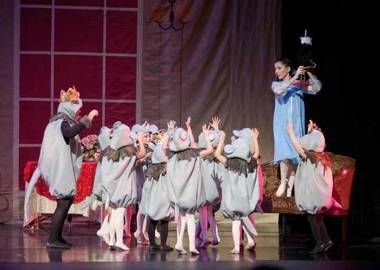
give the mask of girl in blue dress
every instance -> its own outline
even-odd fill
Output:
[[[287,130],[287,123],[292,123],[296,137],[299,138],[305,134],[305,111],[303,98],[303,94],[315,94],[319,92],[322,86],[320,81],[309,71],[303,66],[299,66],[293,77],[291,75],[291,65],[288,59],[284,58],[275,62],[274,66],[275,70],[275,74],[278,80],[272,83],[272,90],[275,95],[275,106],[273,122],[274,142],[274,163],[280,164],[281,182],[276,193],[277,198],[282,196],[286,193],[289,198],[292,194],[295,170],[299,160],[299,156],[291,142]],[[299,77],[307,73],[309,77],[308,81],[299,80]]]

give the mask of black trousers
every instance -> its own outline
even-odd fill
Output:
[[[307,216],[312,232],[313,235],[317,246],[319,246],[322,244],[327,243],[330,239],[328,232],[324,223],[324,216],[321,214],[308,214]]]
[[[161,246],[166,246],[167,236],[168,238],[168,227],[169,221],[167,220],[162,220],[158,221],[150,219],[149,221],[148,232],[149,239],[150,245],[155,245],[155,230],[158,224],[160,225],[160,234]]]
[[[57,199],[57,206],[54,213],[52,219],[52,223],[49,238],[49,242],[59,241],[63,239],[62,236],[62,232],[65,220],[68,212],[73,201],[73,198],[66,198],[62,199]]]

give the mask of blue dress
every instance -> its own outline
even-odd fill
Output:
[[[318,80],[309,80],[310,85],[308,87],[304,87],[297,85],[290,85],[286,82],[282,81],[272,83],[272,89],[275,95],[275,106],[273,122],[274,144],[274,163],[277,163],[283,160],[290,159],[294,164],[298,164],[299,160],[299,156],[293,146],[288,134],[287,127],[288,122],[291,121],[293,125],[295,136],[299,138],[305,135],[305,110],[303,98],[303,93],[311,94],[315,94],[321,90],[321,82]],[[287,89],[283,92],[278,90],[285,87]]]

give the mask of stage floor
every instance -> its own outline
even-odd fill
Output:
[[[380,243],[365,241],[356,241],[346,246],[336,245],[326,254],[315,256],[309,256],[307,251],[312,243],[310,237],[306,235],[298,235],[289,239],[278,248],[270,248],[258,247],[253,251],[242,250],[240,254],[236,255],[229,254],[230,246],[222,245],[199,250],[200,256],[183,255],[179,256],[176,251],[168,252],[149,252],[148,246],[137,246],[134,240],[128,239],[128,244],[132,247],[130,251],[110,251],[95,234],[99,225],[83,223],[74,225],[69,236],[67,224],[65,227],[65,238],[74,245],[71,250],[50,250],[45,247],[50,224],[44,224],[33,234],[26,234],[21,228],[21,224],[0,224],[0,269],[52,269],[56,270],[65,269],[106,269],[112,267],[112,269],[207,269],[293,269],[325,269],[380,269]],[[170,233],[169,244],[174,247],[175,236]]]

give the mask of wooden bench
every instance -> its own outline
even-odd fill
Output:
[[[355,160],[350,157],[329,153],[332,159],[333,181],[334,179],[333,197],[344,207],[341,209],[331,208],[325,215],[338,216],[342,217],[341,230],[341,239],[344,244],[347,240],[347,233],[348,217],[350,206],[350,201],[355,169]],[[264,198],[262,206],[264,212],[273,213],[281,213],[282,236],[286,235],[286,214],[304,214],[298,210],[296,206],[294,197],[276,197],[275,194],[280,182],[278,166],[269,163],[263,164],[263,172],[265,177],[264,186]]]

